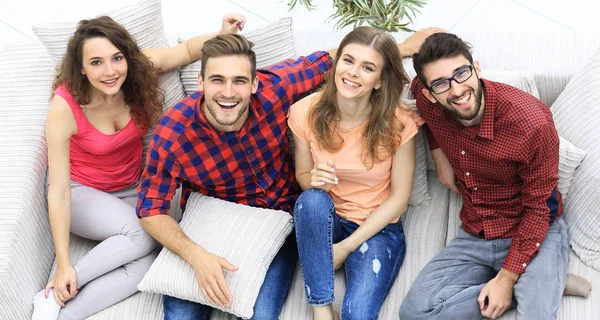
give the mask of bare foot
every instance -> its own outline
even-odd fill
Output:
[[[576,275],[568,274],[567,277],[566,286],[563,295],[568,296],[566,295],[579,296],[586,298],[588,297],[591,290],[591,285],[589,281]]]

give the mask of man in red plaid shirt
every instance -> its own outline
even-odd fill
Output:
[[[417,76],[411,88],[422,116],[427,122],[425,129],[439,179],[453,191],[461,194],[464,202],[460,215],[462,226],[457,237],[425,266],[413,284],[401,307],[400,316],[401,320],[416,319],[479,319],[483,316],[495,319],[516,304],[519,319],[556,319],[566,281],[570,249],[567,228],[562,218],[562,197],[557,188],[559,152],[559,140],[549,108],[538,99],[511,86],[482,79],[479,63],[472,58],[469,45],[453,34],[434,34],[425,41],[413,61]]]
[[[148,152],[148,164],[142,175],[137,208],[144,229],[166,247],[180,256],[192,266],[202,293],[211,302],[221,306],[230,305],[232,296],[225,282],[222,269],[236,271],[237,267],[192,242],[182,231],[177,222],[168,215],[171,200],[178,186],[183,185],[182,206],[192,191],[234,202],[291,212],[299,192],[293,171],[287,136],[287,113],[291,105],[322,83],[331,63],[330,52],[316,52],[304,57],[287,60],[261,70],[256,70],[255,56],[250,42],[240,35],[220,35],[205,42],[202,52],[202,65],[199,80],[199,91],[185,98],[164,114],[153,135]],[[255,305],[253,319],[277,319],[288,292],[297,262],[297,250],[293,234],[287,240],[270,265]],[[163,296],[165,319],[208,319],[212,309],[207,306],[171,297]],[[427,35],[436,30],[428,29],[416,33],[398,47],[405,56],[414,53]]]

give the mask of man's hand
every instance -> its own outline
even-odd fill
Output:
[[[191,263],[198,283],[202,293],[211,303],[218,305],[221,307],[230,306],[232,302],[232,295],[226,284],[223,273],[223,268],[230,271],[237,271],[238,267],[234,266],[224,258],[214,255],[202,249],[196,256]]]
[[[230,33],[234,34],[242,30],[246,21],[246,17],[243,15],[235,13],[229,13],[224,15],[222,21],[222,25],[220,33]]]
[[[345,248],[342,243],[342,242],[334,244],[333,245],[333,260],[334,270],[338,269],[343,265],[347,258],[350,253],[350,251]]]
[[[427,28],[421,29],[414,33],[409,37],[401,44],[401,53],[403,57],[410,57],[415,53],[419,51],[421,45],[425,40],[427,38],[431,35],[435,33],[442,32],[446,32],[446,30],[441,28],[435,27],[431,27]]]
[[[501,316],[511,305],[513,291],[514,285],[518,279],[518,274],[505,269],[501,269],[497,276],[488,282],[482,289],[478,298],[478,302],[481,310],[482,316],[494,319]],[[488,300],[486,305],[486,299]]]
[[[453,192],[458,194],[460,192],[457,186],[455,176],[452,167],[447,158],[443,152],[441,148],[439,148],[431,151],[432,156],[435,166],[435,168],[439,181]]]

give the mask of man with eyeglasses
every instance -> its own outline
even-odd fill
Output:
[[[429,37],[412,58],[418,79],[414,80],[411,89],[417,100],[417,106],[427,124],[425,129],[439,179],[453,191],[462,195],[463,205],[460,215],[462,225],[457,237],[425,266],[411,287],[400,309],[400,319],[466,319],[497,318],[512,306],[517,308],[518,319],[556,319],[566,281],[569,256],[569,242],[566,225],[561,216],[563,209],[561,193],[557,190],[559,151],[559,140],[549,108],[535,97],[508,85],[480,78],[481,70],[479,63],[473,60],[469,45],[453,34],[439,33]]]

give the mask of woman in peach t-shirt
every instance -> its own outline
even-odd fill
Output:
[[[405,254],[405,241],[400,216],[406,209],[411,192],[415,163],[415,146],[414,137],[422,120],[412,112],[398,105],[403,88],[408,79],[403,69],[398,49],[392,36],[371,27],[360,27],[349,33],[341,42],[334,62],[329,84],[321,91],[305,98],[292,106],[289,117],[289,124],[294,134],[295,144],[296,178],[304,191],[295,205],[294,216],[299,256],[304,277],[307,302],[312,305],[315,319],[333,319],[335,315],[331,307],[334,297],[334,270],[345,264],[347,287],[342,306],[342,319],[375,319],[397,275]]]

